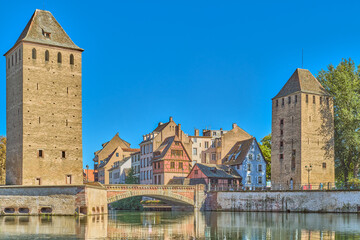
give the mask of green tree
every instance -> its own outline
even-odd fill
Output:
[[[266,162],[267,162],[266,172],[266,176],[267,180],[270,180],[271,178],[271,134],[268,135],[261,139],[260,144],[260,148],[262,152]]]
[[[118,201],[111,204],[112,207],[116,209],[127,210],[142,210],[142,205],[141,203],[142,197],[140,196],[136,197],[132,197],[121,200]],[[133,169],[131,167],[131,169],[128,173],[125,180],[125,184],[138,184],[138,179],[139,178],[135,177]]]
[[[5,183],[6,169],[6,137],[2,136],[0,136],[0,185],[4,185]]]
[[[360,146],[360,74],[359,67],[356,67],[354,63],[351,59],[343,59],[337,67],[330,65],[328,66],[327,70],[321,70],[318,74],[317,78],[333,98],[334,112],[334,139],[333,143],[335,156],[336,179],[346,182],[352,177],[357,177],[359,168]],[[327,130],[325,126],[325,131]]]

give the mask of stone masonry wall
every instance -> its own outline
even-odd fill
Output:
[[[289,191],[280,191],[278,192],[218,192],[208,193],[207,197],[203,206],[203,210],[214,211],[254,211],[277,212],[335,212],[360,213],[360,191]]]

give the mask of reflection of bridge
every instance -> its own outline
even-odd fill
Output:
[[[205,198],[205,193],[203,185],[190,186],[178,185],[133,185],[122,184],[118,185],[104,185],[107,190],[107,197],[108,203],[110,203],[123,199],[136,196],[141,196],[152,197],[161,200],[168,203],[172,205],[178,205],[193,206],[196,208],[201,207],[202,203]]]

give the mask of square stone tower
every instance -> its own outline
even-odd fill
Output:
[[[334,144],[333,99],[313,75],[308,70],[302,69],[297,69],[281,90],[272,100],[272,129],[271,180],[273,189],[314,189],[331,187],[335,180],[334,163]]]
[[[7,184],[16,185],[54,185],[83,184],[82,167],[82,98],[81,85],[82,81],[81,64],[82,49],[75,45],[50,12],[41,10],[36,10],[15,44],[5,55],[6,59],[6,79],[7,135],[6,180]]]

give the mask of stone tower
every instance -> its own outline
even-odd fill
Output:
[[[281,90],[272,100],[272,151],[271,158],[272,162],[271,171],[271,180],[273,189],[306,189],[310,187],[313,189],[330,187],[335,181],[334,170],[334,147],[333,139],[334,135],[333,114],[333,102],[331,97],[318,81],[308,70],[302,69],[297,69]]]
[[[82,81],[81,64],[82,49],[75,45],[50,12],[41,10],[36,10],[15,44],[5,55],[6,59],[6,75],[7,139],[6,180],[7,184],[24,185],[54,185],[83,184],[82,167],[82,98],[81,85]]]

